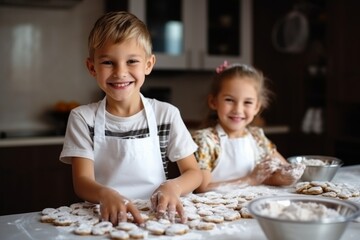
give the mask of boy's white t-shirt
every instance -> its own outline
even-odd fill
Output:
[[[157,124],[162,160],[165,167],[167,159],[174,162],[190,155],[196,151],[197,147],[183,121],[178,108],[168,103],[159,101],[155,99],[146,98],[149,102],[155,114]],[[98,102],[78,107],[72,110],[68,120],[68,124],[63,147],[60,157],[60,161],[71,164],[71,157],[81,157],[96,161],[94,158],[93,141],[95,116],[100,103]],[[138,113],[130,117],[118,117],[106,112],[105,116],[106,120],[105,125],[106,137],[116,137],[124,139],[129,138],[140,138],[149,136],[149,130],[146,119],[144,109]]]

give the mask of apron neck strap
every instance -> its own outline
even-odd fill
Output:
[[[105,137],[105,123],[106,103],[106,95],[102,101],[101,101],[96,114],[95,118],[94,131],[94,135],[100,137]],[[146,117],[149,129],[149,133],[150,135],[157,134],[157,125],[155,115],[153,110],[152,112],[151,106],[148,100],[140,93],[141,100],[143,104]]]

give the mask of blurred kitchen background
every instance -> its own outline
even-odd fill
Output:
[[[336,156],[344,161],[345,165],[358,164],[360,156],[360,93],[360,71],[358,58],[360,54],[360,16],[358,12],[360,1],[354,0],[199,0],[40,0],[0,0],[0,167],[0,187],[6,196],[11,192],[20,199],[30,195],[29,206],[34,210],[56,203],[73,201],[70,167],[60,163],[57,159],[60,153],[68,111],[74,106],[100,100],[103,96],[92,77],[88,73],[85,66],[87,54],[87,37],[96,19],[107,11],[129,10],[146,22],[153,37],[154,51],[157,57],[157,63],[153,72],[147,79],[143,87],[143,93],[147,96],[170,102],[179,108],[185,122],[190,130],[195,129],[205,114],[205,99],[215,68],[224,61],[249,63],[260,69],[271,81],[271,88],[275,95],[269,109],[265,111],[256,123],[264,127],[266,133],[285,157],[302,154],[315,154]],[[20,212],[30,209],[13,200],[8,201],[2,197],[0,201],[0,214]],[[51,199],[43,187],[56,189]]]

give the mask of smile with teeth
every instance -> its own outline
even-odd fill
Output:
[[[236,121],[243,120],[246,118],[237,116],[232,116],[229,118]]]
[[[118,88],[129,86],[131,83],[132,82],[127,82],[123,83],[110,83],[110,85],[111,85]]]

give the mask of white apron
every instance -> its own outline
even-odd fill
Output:
[[[121,194],[131,199],[149,199],[154,190],[162,183],[166,180],[160,151],[155,114],[147,99],[141,95],[141,99],[143,104],[149,129],[149,137],[137,139],[122,139],[115,137],[105,137],[105,118],[106,96],[101,102],[95,117],[94,132],[94,155],[95,179],[100,183],[116,190]]]
[[[216,128],[220,138],[220,145],[221,149],[217,164],[212,172],[212,182],[218,182],[236,179],[248,175],[252,171],[255,165],[255,155],[254,146],[255,142],[249,133],[245,137],[233,139],[229,139],[227,135],[220,125],[217,125]]]

